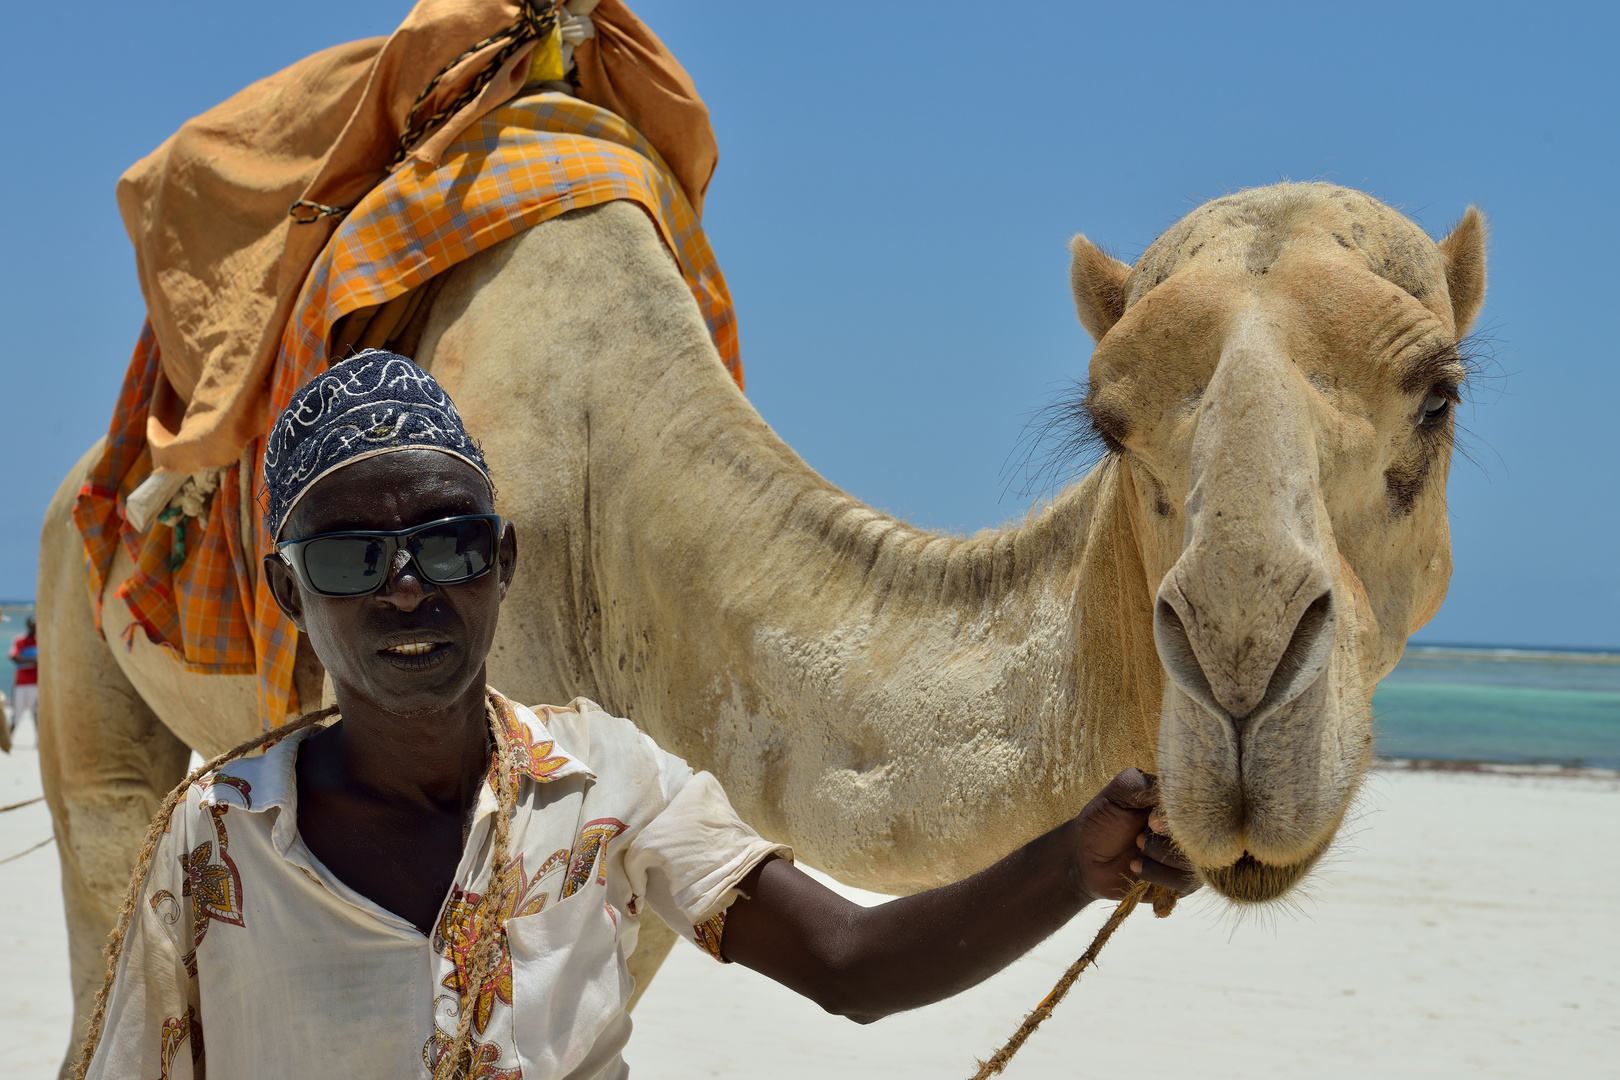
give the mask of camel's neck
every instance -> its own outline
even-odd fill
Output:
[[[826,482],[784,445],[731,385],[713,356],[634,358],[614,383],[647,388],[635,397],[614,393],[609,423],[592,422],[590,511],[602,616],[598,654],[603,691],[666,745],[718,774],[744,816],[843,878],[890,889],[955,879],[1069,816],[1120,766],[1152,767],[1162,681],[1151,634],[1151,595],[1133,530],[1128,472],[1109,462],[1021,526],[964,539],[925,532],[873,511]]]
[[[497,686],[542,697],[588,693],[632,717],[667,747],[717,774],[740,811],[755,825],[794,844],[801,857],[854,883],[894,891],[958,878],[1071,815],[1119,766],[1152,766],[1161,681],[1151,637],[1151,589],[1141,573],[1127,472],[1109,464],[1021,527],[965,540],[918,531],[866,508],[819,477],[769,430],[723,371],[689,292],[641,212],[613,204],[548,223],[509,247],[472,259],[440,295],[424,348],[494,465],[504,511],[517,522],[522,563],[489,664]]]

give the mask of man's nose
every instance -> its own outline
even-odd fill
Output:
[[[396,552],[384,584],[377,594],[378,598],[385,603],[407,612],[415,610],[433,590],[434,586],[423,578],[420,570],[410,552],[402,546]]]

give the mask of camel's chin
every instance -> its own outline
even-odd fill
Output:
[[[1313,867],[1326,847],[1326,844],[1301,861],[1282,865],[1265,863],[1246,852],[1233,865],[1217,868],[1200,868],[1199,873],[1204,882],[1224,897],[1237,903],[1258,904],[1280,899],[1296,886]]]

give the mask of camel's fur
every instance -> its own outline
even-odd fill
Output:
[[[1286,185],[1224,197],[1194,211],[1129,268],[1074,240],[1076,310],[1099,343],[1091,364],[1090,414],[1114,453],[1023,525],[963,539],[924,532],[869,509],[819,477],[773,434],[724,373],[690,294],[644,215],[625,203],[569,214],[475,257],[448,275],[418,348],[484,444],[522,553],[490,663],[490,682],[526,703],[591,696],[720,778],[745,818],[846,882],[892,892],[926,888],[970,873],[1071,815],[1120,767],[1159,769],[1174,830],[1210,880],[1237,899],[1268,899],[1295,882],[1331,838],[1370,756],[1370,691],[1442,599],[1450,569],[1444,495],[1451,429],[1416,425],[1432,382],[1461,376],[1446,350],[1478,312],[1484,289],[1484,223],[1474,210],[1439,247],[1399,214],[1358,193],[1324,185]],[[102,645],[91,630],[68,513],[76,471],[50,511],[42,570],[42,756],[61,846],[81,1001],[92,954],[143,813],[184,763],[176,733],[206,754],[252,727],[248,698],[196,708],[207,690],[158,649]]]

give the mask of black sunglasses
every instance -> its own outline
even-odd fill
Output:
[[[356,597],[376,592],[387,581],[399,549],[406,549],[424,580],[442,586],[470,581],[492,570],[497,562],[497,550],[505,521],[496,514],[452,516],[394,532],[359,530],[331,532],[278,543],[275,548],[305,588],[321,595],[333,597]]]

